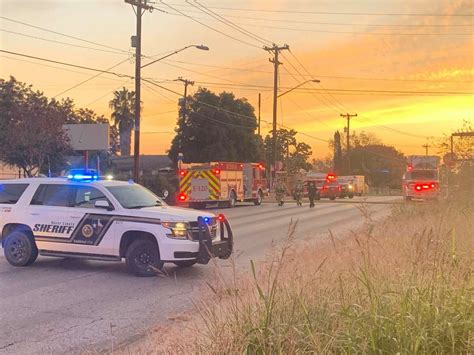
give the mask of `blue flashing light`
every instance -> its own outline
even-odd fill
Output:
[[[97,181],[99,180],[99,176],[95,173],[89,173],[85,171],[86,172],[69,174],[68,177],[69,180],[83,182],[90,182]]]
[[[206,224],[209,224],[211,220],[210,219],[209,217],[204,217],[203,219]]]

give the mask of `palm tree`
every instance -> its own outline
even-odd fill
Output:
[[[131,151],[131,132],[134,126],[135,106],[135,92],[127,90],[124,86],[120,91],[114,91],[114,98],[109,102],[109,106],[113,111],[111,115],[115,127],[119,128],[120,151],[122,156],[129,156]]]

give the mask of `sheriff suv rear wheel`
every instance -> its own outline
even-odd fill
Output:
[[[33,237],[24,232],[16,231],[7,236],[4,246],[4,253],[7,260],[11,265],[16,266],[26,266],[32,264],[36,259],[38,255],[38,250],[34,241]]]
[[[146,277],[154,276],[159,273],[162,268],[164,263],[161,261],[158,246],[153,241],[142,239],[140,239],[133,242],[128,248],[126,254],[126,263],[129,271],[137,276]]]

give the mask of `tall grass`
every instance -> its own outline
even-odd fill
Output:
[[[333,353],[467,354],[474,352],[474,283],[472,275],[474,242],[474,211],[472,203],[466,198],[465,203],[441,203],[406,204],[395,207],[391,218],[376,226],[372,221],[368,209],[362,206],[361,212],[367,220],[364,228],[347,236],[329,234],[327,241],[304,245],[294,243],[294,236],[298,234],[297,223],[292,223],[289,228],[287,241],[280,251],[273,253],[263,264],[250,263],[250,273],[245,274],[218,272],[215,282],[209,285],[209,295],[196,305],[197,313],[192,321],[176,324],[174,330],[167,329],[165,345],[150,338],[146,349],[140,348],[141,352],[228,354],[243,353],[258,354]]]
[[[398,353],[406,354],[435,353],[470,353],[474,351],[474,309],[472,268],[473,264],[474,212],[469,206],[441,204],[416,204],[397,207],[390,219],[381,225],[375,227],[368,216],[365,229],[342,240],[330,235],[327,242],[303,246],[293,246],[293,237],[297,232],[297,223],[290,225],[287,242],[280,252],[259,267],[251,263],[251,276],[226,282],[222,276],[212,287],[214,295],[213,300],[197,305],[202,319],[196,326],[196,337],[184,342],[180,341],[173,349],[188,353],[256,353],[262,354],[299,353]]]

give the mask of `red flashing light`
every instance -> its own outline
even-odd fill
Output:
[[[243,168],[243,164],[239,164],[239,167],[242,168]]]
[[[429,186],[431,186],[431,188],[435,188],[436,186],[437,185],[433,183]]]
[[[415,188],[417,191],[421,191],[422,190],[422,186],[420,185],[416,185]]]
[[[407,171],[413,171],[413,167],[414,168],[412,164],[408,164],[407,169]]]
[[[224,221],[225,220],[225,216],[223,214],[219,214],[217,218],[219,221]]]
[[[184,193],[180,193],[178,196],[179,201],[186,201],[187,199],[187,195]]]
[[[333,173],[329,173],[328,175],[327,173],[326,179],[327,181],[331,181],[336,180],[336,175]]]
[[[220,169],[214,169],[213,172],[215,175],[219,175],[221,171]]]
[[[256,166],[260,169],[264,169],[264,168],[263,164],[258,164],[258,166]]]
[[[180,176],[182,177],[186,175],[186,171],[184,170],[180,170],[179,173]]]

